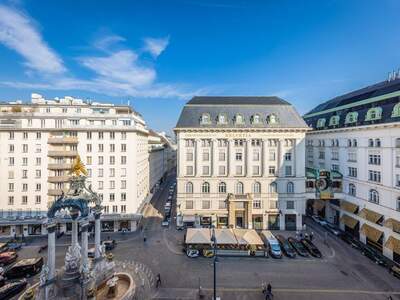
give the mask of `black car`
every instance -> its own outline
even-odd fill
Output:
[[[116,241],[114,240],[106,240],[101,243],[105,246],[105,249],[106,251],[110,251],[114,249],[116,245]]]
[[[302,239],[301,242],[311,255],[315,257],[320,258],[322,257],[322,255],[318,248],[308,239]]]
[[[20,278],[33,276],[41,271],[43,264],[43,259],[44,258],[41,257],[37,258],[33,258],[23,259],[19,261],[6,270],[5,275],[6,279]]]
[[[341,230],[334,225],[330,223],[328,223],[323,226],[324,227],[328,230],[326,231],[328,231],[333,234],[333,235],[338,236],[341,234]]]
[[[344,233],[340,233],[339,236],[343,241],[350,245],[354,248],[359,250],[363,249],[362,248],[361,244],[357,241],[350,235],[348,233],[342,232]]]
[[[296,252],[295,250],[287,240],[281,235],[275,235],[275,236],[279,243],[283,252],[287,257],[291,258],[295,258],[296,256]]]
[[[289,236],[288,241],[300,256],[306,257],[310,256],[309,255],[307,250],[301,242],[296,239],[292,237],[290,237]]]
[[[394,276],[400,279],[400,267],[396,265],[392,264],[394,265],[390,266],[388,270],[389,270],[389,274],[390,273]]]
[[[377,264],[385,266],[383,265],[387,264],[385,262],[377,252],[373,249],[367,246],[365,246],[362,250],[362,254],[369,258],[370,259]]]
[[[27,282],[24,278],[23,280],[19,280],[7,283],[0,288],[0,299],[9,299],[16,295],[25,289]]]

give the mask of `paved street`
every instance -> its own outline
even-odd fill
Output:
[[[219,258],[217,275],[218,285],[218,295],[225,299],[264,299],[261,290],[261,282],[270,282],[273,287],[274,299],[386,299],[390,295],[395,299],[400,299],[400,280],[393,277],[383,268],[374,264],[360,253],[335,237],[329,235],[327,247],[323,242],[324,230],[318,225],[308,224],[308,228],[312,228],[315,234],[315,242],[323,254],[323,259],[309,258],[284,259],[279,260],[268,258]],[[127,234],[103,234],[104,238],[109,235],[118,240],[118,245],[113,252],[117,260],[132,260],[144,263],[153,271],[154,275],[160,272],[162,280],[162,287],[154,292],[155,299],[197,299],[199,285],[201,285],[206,299],[211,299],[213,282],[212,260],[205,258],[189,259],[182,251],[182,245],[184,232],[176,230],[174,224],[167,229],[161,227],[163,204],[168,195],[168,183],[163,189],[155,194],[150,204],[145,210],[145,218],[142,224],[147,238],[147,242],[143,242],[143,235],[139,232]],[[57,265],[62,266],[66,246],[69,237],[63,237],[57,241]],[[38,245],[32,245],[21,250],[21,256],[37,255]],[[170,175],[167,181],[172,181],[174,175]],[[285,236],[294,232],[283,232]]]

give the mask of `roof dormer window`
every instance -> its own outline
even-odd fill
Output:
[[[206,125],[211,124],[211,120],[210,115],[209,113],[203,113],[201,117],[201,124]]]
[[[261,118],[259,114],[256,114],[252,116],[252,124],[260,124],[261,122]]]
[[[276,115],[275,114],[271,114],[267,116],[267,123],[270,124],[274,124],[278,123],[278,119]]]
[[[218,115],[217,120],[218,124],[227,124],[227,118],[226,114],[222,113]]]
[[[400,103],[397,103],[393,108],[391,117],[393,118],[394,117],[400,117]]]
[[[358,118],[358,112],[350,112],[346,115],[345,124],[349,124],[356,123]]]
[[[243,115],[239,114],[236,114],[235,119],[235,124],[239,125],[243,125],[244,123],[244,119]]]
[[[334,126],[338,125],[340,120],[340,116],[336,115],[335,115],[331,117],[329,122],[329,126]]]
[[[380,107],[373,107],[368,110],[365,119],[365,121],[369,121],[380,120],[382,115],[382,108]]]
[[[321,128],[325,127],[326,119],[324,118],[320,118],[319,120],[318,118],[317,124],[317,128]]]

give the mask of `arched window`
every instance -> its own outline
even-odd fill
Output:
[[[272,182],[271,184],[270,182],[269,188],[269,192],[272,193],[277,193],[277,186],[276,182]]]
[[[191,182],[187,182],[185,185],[185,193],[190,194],[194,193],[193,192],[193,184]]]
[[[348,191],[349,195],[354,196],[356,196],[356,186],[354,184],[350,183],[348,187]]]
[[[218,192],[222,194],[226,193],[226,183],[224,182],[220,182],[218,186]]]
[[[357,139],[353,139],[353,147],[357,147]]]
[[[267,123],[270,124],[274,124],[278,122],[277,116],[275,114],[271,114],[267,116]]]
[[[317,128],[321,128],[325,127],[326,119],[324,118],[320,118],[319,120],[318,118],[317,124]]]
[[[253,193],[256,194],[260,194],[261,192],[261,184],[259,182],[255,182],[253,185]]]
[[[259,124],[261,123],[261,119],[259,114],[256,114],[252,116],[252,124]]]
[[[358,112],[350,112],[346,115],[345,124],[349,124],[356,123],[358,119]]]
[[[222,113],[220,115],[219,113],[217,120],[218,124],[227,124],[227,118],[226,114]]]
[[[368,110],[365,119],[365,121],[370,121],[377,120],[381,119],[382,113],[382,108],[380,107],[373,107]]]
[[[372,188],[369,192],[369,201],[373,203],[379,204],[379,195],[378,191],[377,191],[373,189]]]
[[[374,140],[373,139],[369,139],[368,142],[368,147],[374,147]]]
[[[202,193],[206,193],[206,194],[210,193],[210,184],[208,182],[204,182],[202,185]]]
[[[201,124],[211,124],[211,118],[209,113],[203,113],[201,117]]]
[[[237,182],[235,189],[236,194],[240,195],[244,194],[244,187],[242,182]]]
[[[335,115],[331,117],[329,122],[329,126],[334,126],[338,125],[340,120],[340,116],[336,115]]]
[[[244,124],[244,119],[243,115],[239,114],[236,114],[235,119],[235,124],[241,125]]]
[[[395,146],[396,148],[400,148],[400,138],[396,138],[395,142]]]
[[[397,103],[393,108],[391,117],[393,118],[394,117],[400,117],[400,103]]]
[[[381,142],[379,138],[377,139],[375,139],[375,147],[381,147]]]
[[[294,186],[293,182],[288,182],[287,185],[287,193],[294,193]]]

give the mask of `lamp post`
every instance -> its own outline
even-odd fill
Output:
[[[212,226],[212,233],[211,240],[213,243],[213,252],[214,256],[213,265],[213,270],[214,274],[213,279],[213,283],[214,287],[213,292],[214,294],[213,299],[216,300],[216,268],[217,258],[216,245],[217,243],[215,235],[215,228],[216,227]]]

